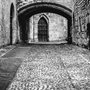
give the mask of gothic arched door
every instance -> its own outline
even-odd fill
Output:
[[[40,19],[38,23],[38,41],[41,42],[47,42],[48,40],[48,24],[45,18],[43,17],[41,18]]]

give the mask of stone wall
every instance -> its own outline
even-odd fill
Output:
[[[17,0],[17,7],[19,8],[24,5],[26,5],[30,3],[33,4],[31,3],[44,2],[50,2],[60,4],[67,7],[72,10],[73,6],[73,0]]]
[[[33,42],[38,42],[38,22],[41,17],[46,16],[48,18],[49,28],[49,41],[66,41],[68,35],[68,31],[67,28],[68,30],[67,25],[67,19],[57,14],[51,13],[40,13],[35,15],[30,18],[30,22],[29,27],[30,27],[28,36],[29,38],[29,42],[33,41],[31,42],[35,41]]]
[[[88,0],[73,0],[75,1],[74,6],[74,11],[73,22],[73,26],[74,28],[72,32],[73,41],[74,43],[79,45],[82,46],[88,46],[89,40],[89,38],[87,34],[87,24],[90,23],[90,1]]]
[[[0,0],[0,46],[10,44],[10,9],[12,2],[14,6],[14,12],[13,25],[13,43],[17,42],[16,41],[16,34],[17,30],[16,19],[17,15],[16,17],[16,1],[14,0]]]

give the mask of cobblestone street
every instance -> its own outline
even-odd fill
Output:
[[[9,67],[13,70],[9,69],[11,72],[11,76],[8,77],[14,77],[11,79],[11,83],[7,89],[8,90],[90,90],[90,53],[88,50],[72,45],[63,44],[61,45],[33,45],[23,46],[19,46],[5,54],[6,55],[2,56],[3,59],[7,59],[7,62],[11,62],[13,64]],[[16,76],[12,76],[12,72],[14,72],[14,75]],[[13,67],[14,64],[15,66],[15,68],[11,68]],[[5,67],[5,66],[6,65],[2,66]],[[4,90],[6,89],[1,89]]]

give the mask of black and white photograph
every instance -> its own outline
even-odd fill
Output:
[[[0,90],[90,90],[90,0],[0,0]]]

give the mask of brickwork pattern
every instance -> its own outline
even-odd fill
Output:
[[[50,2],[60,4],[65,6],[71,9],[72,9],[72,0],[17,0],[17,7],[19,8],[24,5],[35,3],[40,2]]]

